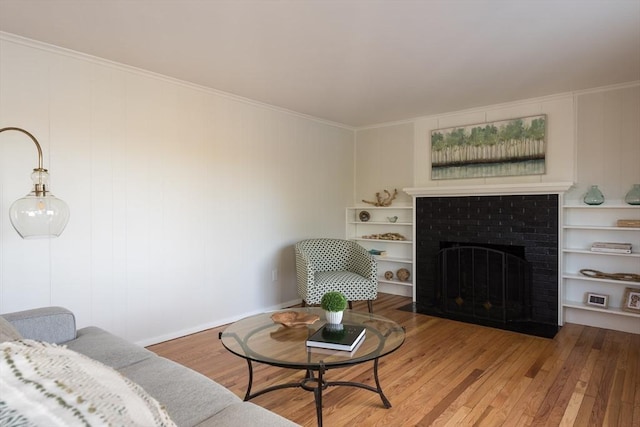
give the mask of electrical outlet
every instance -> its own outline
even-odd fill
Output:
[[[273,269],[272,272],[272,281],[274,281],[274,282],[278,280],[278,271],[277,269]]]

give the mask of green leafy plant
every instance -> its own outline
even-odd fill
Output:
[[[338,291],[331,291],[324,294],[321,300],[321,305],[322,309],[332,312],[337,312],[342,311],[346,309],[348,304],[346,297],[344,294]]]

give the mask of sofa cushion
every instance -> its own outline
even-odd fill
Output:
[[[69,348],[117,369],[136,363],[147,358],[155,356],[155,354],[143,348],[105,331],[97,327],[87,327],[78,330],[76,339],[65,344],[69,347]]]
[[[0,396],[0,420],[16,426],[75,425],[153,426],[176,427],[161,405],[140,387],[113,369],[83,355],[57,345],[29,340],[0,343]]]
[[[20,333],[25,338],[34,340],[60,344],[73,339],[76,337],[76,329],[75,318],[72,312],[67,309],[60,307],[43,307],[35,309],[3,314],[3,317],[11,323]]]
[[[224,387],[204,376],[194,371],[162,357],[156,356],[120,369],[121,373],[143,387],[148,393],[159,401],[164,403],[171,418],[180,426],[197,424],[217,413],[230,404],[241,402],[240,398]]]
[[[11,323],[4,319],[4,317],[0,316],[0,343],[8,341],[12,341],[21,339],[22,335],[15,329]]]

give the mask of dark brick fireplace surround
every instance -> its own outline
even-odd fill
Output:
[[[452,318],[456,317],[441,312],[437,295],[437,255],[443,242],[462,242],[470,244],[516,246],[524,247],[525,260],[531,265],[531,317],[528,324],[514,325],[487,324],[498,328],[511,329],[550,337],[558,330],[558,290],[559,194],[527,194],[522,195],[492,195],[470,196],[417,197],[415,201],[416,277],[416,299],[413,310],[421,313]],[[459,320],[483,324],[487,322],[459,318]],[[545,332],[536,333],[537,329]]]

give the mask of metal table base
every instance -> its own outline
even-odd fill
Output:
[[[249,378],[247,390],[243,401],[248,401],[256,397],[272,391],[288,388],[294,388],[299,387],[307,391],[312,391],[314,394],[318,426],[322,427],[323,423],[322,412],[322,393],[326,388],[334,386],[347,386],[360,388],[377,393],[380,397],[385,408],[389,408],[392,406],[390,402],[384,394],[381,388],[378,375],[378,358],[375,358],[373,367],[375,387],[363,383],[348,381],[326,381],[323,376],[327,370],[323,364],[320,364],[317,370],[307,369],[305,377],[301,381],[282,384],[271,386],[251,394],[253,383],[253,368],[252,361],[247,359],[249,374]],[[313,375],[317,371],[317,377]]]

